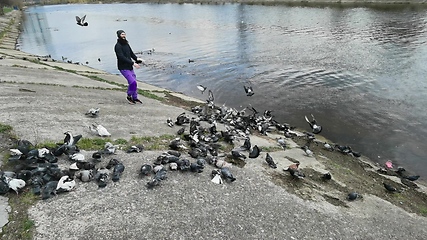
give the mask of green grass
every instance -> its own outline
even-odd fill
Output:
[[[0,123],[0,133],[7,133],[11,132],[13,128],[9,125],[4,124]]]
[[[3,11],[5,15],[6,14],[14,10],[13,9],[12,7],[3,7]]]
[[[143,145],[145,150],[165,150],[169,149],[169,145],[170,141],[177,137],[173,135],[163,135],[159,137],[137,137],[133,136],[128,144],[133,145],[141,144]]]

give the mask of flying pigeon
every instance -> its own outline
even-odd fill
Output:
[[[80,18],[81,17],[77,16],[75,17],[77,22],[77,25],[84,26],[88,26],[88,24],[89,23],[85,22],[86,15],[84,15],[84,16]]]
[[[213,103],[214,99],[214,96],[212,91],[210,89],[208,92],[208,99],[206,100],[208,107],[213,108],[214,106],[214,101]]]
[[[251,96],[254,95],[253,89],[252,86],[247,86],[249,87],[244,86],[244,90],[245,90],[247,96]]]
[[[322,127],[319,125],[318,125],[316,120],[313,115],[314,114],[311,114],[312,118],[312,121],[310,121],[305,115],[305,119],[309,124],[311,128],[313,133],[315,134],[319,134],[322,130]]]
[[[201,92],[203,94],[207,88],[208,87],[206,87],[202,85],[198,85],[197,87]]]

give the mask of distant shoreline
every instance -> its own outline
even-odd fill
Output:
[[[43,3],[32,4],[31,2],[26,2],[25,6],[40,5],[50,5],[73,4],[110,4],[125,3],[129,4],[142,3],[149,3],[166,4],[170,3],[183,4],[237,4],[260,5],[278,5],[301,6],[320,6],[353,7],[367,7],[390,8],[413,7],[427,6],[427,0],[140,0],[126,1],[126,2],[110,0],[102,1],[77,1],[69,0],[65,2],[58,0],[50,0]]]

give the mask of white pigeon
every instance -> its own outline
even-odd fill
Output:
[[[89,111],[84,114],[88,116],[90,117],[93,117],[94,118],[98,116],[100,108],[92,108],[88,110]]]
[[[198,85],[197,87],[201,92],[203,94],[207,88],[208,87],[206,87],[202,85]]]
[[[45,155],[50,153],[49,149],[45,148],[40,148],[42,149],[38,149],[38,156],[39,158],[43,158]]]
[[[211,181],[214,183],[218,184],[222,184],[223,182],[223,180],[222,180],[220,172],[216,173],[214,177],[213,177]]]
[[[18,190],[24,188],[26,184],[24,180],[15,178],[5,177],[4,178],[5,182],[7,183],[10,189],[13,189],[18,195]]]
[[[99,124],[98,125],[92,124],[93,125],[89,126],[90,130],[95,133],[102,137],[110,137],[111,135],[105,127]]]
[[[76,162],[74,162],[74,163],[70,165],[69,169],[72,170],[79,170],[79,169]]]
[[[68,175],[64,175],[66,176],[62,176],[58,182],[56,190],[69,191],[73,190],[76,184],[74,179],[70,179]]]
[[[71,155],[70,158],[70,159],[75,161],[78,162],[85,162],[85,158],[84,154],[80,153],[75,153]]]
[[[23,154],[20,150],[16,149],[10,149],[10,152],[12,156],[19,156]]]

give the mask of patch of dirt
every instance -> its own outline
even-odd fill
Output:
[[[319,196],[333,205],[347,207],[347,197],[349,193],[354,192],[358,193],[361,197],[356,200],[363,201],[363,195],[368,194],[374,195],[408,211],[423,216],[427,217],[427,195],[418,189],[416,182],[410,182],[412,186],[408,186],[402,183],[401,180],[394,171],[388,171],[388,174],[382,174],[377,171],[380,168],[362,157],[358,158],[335,151],[326,150],[321,143],[314,143],[310,144],[310,148],[314,153],[316,160],[323,164],[332,176],[332,179],[328,180],[321,178],[325,172],[319,172],[310,168],[303,168],[302,170],[305,175],[304,179],[295,179],[286,170],[281,173],[272,173],[271,176],[274,183],[283,187],[288,191],[295,194],[304,199],[309,200],[314,200]],[[304,137],[295,137],[293,140],[300,146],[306,145],[307,141]],[[383,183],[389,184],[395,187],[398,191],[394,192],[390,192],[385,189]]]

